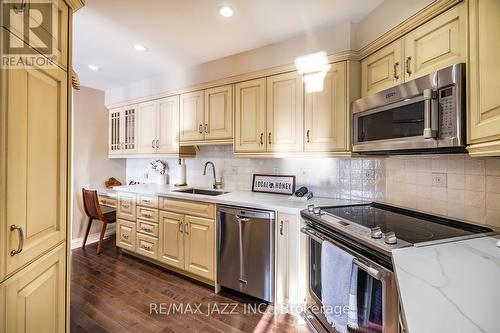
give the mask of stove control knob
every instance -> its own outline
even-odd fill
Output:
[[[375,228],[371,228],[371,237],[375,239],[379,239],[382,238],[383,234],[381,228],[379,227],[373,227]]]
[[[307,207],[308,212],[312,213],[314,210],[314,204],[309,204]]]
[[[388,232],[384,234],[384,242],[387,244],[393,245],[397,243],[397,238],[395,233],[393,232]]]
[[[319,207],[314,207],[313,209],[313,213],[317,215],[321,215],[322,213],[321,208]]]

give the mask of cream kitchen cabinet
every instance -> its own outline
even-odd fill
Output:
[[[232,142],[233,136],[233,85],[227,85],[210,89],[206,89],[204,92],[205,109],[204,116],[204,140],[208,142],[213,141],[227,141]]]
[[[125,107],[109,110],[108,136],[109,140],[108,153],[110,157],[116,157],[120,155],[125,155],[137,153],[137,105],[130,105]]]
[[[132,251],[134,251],[136,246],[136,223],[134,222],[124,220],[120,219],[117,219],[116,238],[116,246]]]
[[[265,152],[267,149],[267,141],[264,137],[266,133],[266,79],[256,79],[235,84],[235,126],[234,149],[234,153],[244,153]]]
[[[40,332],[61,333],[66,332],[66,318],[65,314],[66,302],[66,246],[62,244],[56,248],[35,261],[30,265],[0,284],[0,333]]]
[[[468,143],[471,144],[468,149],[472,156],[500,156],[500,67],[498,63],[498,56],[500,52],[500,40],[497,33],[500,29],[500,2],[493,0],[471,0],[468,2],[470,47],[468,74]]]
[[[412,31],[406,35],[365,58],[361,62],[362,97],[364,97],[425,75],[437,70],[456,63],[466,62],[467,52],[467,25],[466,4],[462,3],[452,8]]]
[[[303,92],[302,75],[297,72],[292,72],[273,76],[267,78],[267,151],[274,152],[301,152],[303,149]]]
[[[68,149],[68,96],[67,73],[55,66],[49,69],[36,68],[28,69],[2,70],[1,76],[4,83],[2,94],[7,102],[2,109],[1,116],[0,161],[1,168],[8,173],[6,179],[0,179],[0,186],[3,182],[6,186],[1,197],[2,214],[6,219],[0,218],[5,241],[1,241],[2,252],[0,282],[5,275],[11,274],[64,241],[66,237],[67,210],[66,205]],[[22,248],[22,252],[11,252]]]
[[[204,91],[197,91],[180,95],[180,142],[183,143],[195,141],[202,141],[204,138]]]
[[[184,269],[184,215],[163,211],[161,210],[159,219],[160,237],[159,235],[160,243],[158,260],[169,265],[180,269]]]
[[[178,132],[179,116],[179,96],[173,96],[162,99],[138,104],[138,154],[178,154],[179,150]]]
[[[184,236],[185,256],[184,269],[191,273],[210,280],[214,280],[215,252],[215,222],[216,221],[197,217],[185,216],[184,221]]]
[[[117,218],[135,222],[137,214],[136,203],[136,194],[124,192],[119,192],[117,195]]]
[[[401,40],[397,40],[371,55],[361,61],[362,74],[362,96],[367,96],[399,84],[404,81],[402,58],[402,44]]]
[[[343,151],[348,150],[348,137],[350,133],[348,125],[349,121],[348,105],[346,96],[347,92],[347,62],[333,63],[330,68],[326,73],[322,72],[311,72],[304,75],[305,89],[305,103],[304,122],[305,126],[304,149],[307,152],[320,152]]]

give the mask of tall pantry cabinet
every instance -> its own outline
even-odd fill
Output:
[[[69,332],[68,283],[69,251],[68,242],[69,208],[70,142],[71,108],[71,28],[73,12],[83,6],[82,0],[52,0],[47,2],[53,13],[53,24],[41,24],[43,34],[51,36],[55,60],[42,66],[37,65],[20,67],[1,67],[0,72],[0,333],[35,332]],[[6,49],[7,45],[21,47],[32,52],[37,57],[47,57],[38,43],[32,42],[32,32],[21,29],[11,21],[38,20],[31,2],[18,0],[7,5],[2,0],[2,10],[10,10],[10,22],[2,21],[0,29],[2,41],[1,57],[12,55],[12,49]]]

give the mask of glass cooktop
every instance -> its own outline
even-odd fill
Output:
[[[479,233],[491,232],[491,229],[458,221],[390,206],[377,203],[372,203],[365,205],[357,205],[323,208],[324,212],[331,214],[343,219],[369,228],[380,227],[383,233],[390,232],[394,232],[398,238],[413,244],[424,242],[471,235]]]

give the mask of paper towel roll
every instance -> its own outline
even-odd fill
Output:
[[[179,159],[178,170],[178,181],[176,185],[186,185],[186,165],[182,159]]]

